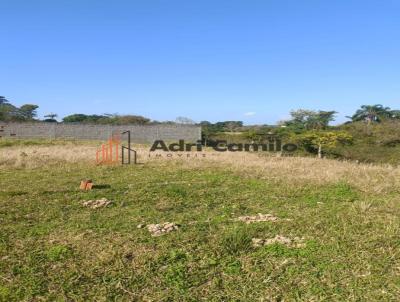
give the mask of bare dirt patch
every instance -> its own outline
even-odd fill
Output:
[[[254,238],[253,237],[252,242],[254,247],[258,247],[270,245],[275,244],[281,244],[289,247],[293,247],[298,248],[305,247],[304,238],[296,237],[292,239],[279,235],[274,236],[276,237],[266,239]]]
[[[273,221],[271,222],[278,221],[279,219],[279,218],[271,214],[264,214],[258,213],[257,215],[253,216],[241,216],[236,219],[239,221],[240,221],[244,222],[248,224],[258,222],[262,222]]]

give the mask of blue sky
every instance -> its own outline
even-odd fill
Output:
[[[142,115],[158,120],[173,120],[178,116],[186,116],[198,121],[244,120],[246,124],[261,123],[272,123],[288,117],[289,110],[300,108],[339,111],[338,122],[342,121],[362,104],[381,104],[400,109],[400,1],[393,0],[359,1],[351,0],[319,1],[307,0],[277,1],[228,0],[162,0],[123,1],[79,0],[38,1],[0,0],[0,69],[0,93],[16,104],[33,103],[40,105],[39,115],[54,112],[62,116],[74,113],[125,113]]]

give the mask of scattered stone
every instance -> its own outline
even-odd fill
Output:
[[[98,200],[91,200],[83,202],[83,206],[89,207],[93,209],[96,209],[101,207],[105,207],[114,202],[111,201],[106,199],[106,198],[102,198]]]
[[[274,216],[271,214],[264,214],[258,213],[257,215],[253,216],[241,216],[236,219],[238,220],[247,223],[247,224],[257,222],[276,221],[280,218]]]
[[[157,224],[151,224],[147,225],[147,228],[148,230],[154,238],[155,237],[160,236],[166,233],[168,233],[179,229],[178,225],[174,223],[166,222],[167,223]]]
[[[145,224],[140,224],[136,226],[138,227],[136,228],[141,229],[145,227]]]
[[[293,247],[298,248],[305,247],[304,238],[295,237],[292,239],[280,235],[276,235],[274,238],[264,239],[257,238],[253,238],[252,241],[254,247],[259,247],[268,245],[277,244],[276,243],[285,245],[289,247]]]

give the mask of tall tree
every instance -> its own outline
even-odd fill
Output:
[[[225,127],[228,131],[229,129],[229,132],[234,132],[236,128],[238,128],[238,125],[236,121],[229,121],[225,123]],[[242,123],[239,127],[241,127],[243,125]]]
[[[25,104],[20,107],[18,111],[19,115],[20,116],[25,120],[33,120],[37,115],[37,111],[36,111],[39,107],[38,105],[30,104]]]
[[[0,96],[0,105],[7,104],[10,102],[3,96]]]
[[[63,118],[63,122],[68,123],[92,123],[96,123],[100,120],[106,118],[110,118],[103,115],[95,115],[77,114],[73,114]]]
[[[219,131],[228,131],[233,132],[238,128],[244,127],[243,126],[243,122],[241,121],[224,121],[222,122],[218,122],[214,124],[215,129],[216,129]]]
[[[311,124],[310,122],[311,129],[320,129],[318,130],[325,129],[327,126],[328,128],[329,123],[335,120],[335,115],[338,113],[335,111],[318,111],[311,119]]]
[[[191,119],[186,117],[177,117],[176,119],[176,123],[179,124],[187,124],[191,125],[196,123]]]
[[[57,119],[58,115],[54,113],[50,113],[44,116],[46,119],[43,121],[48,122],[57,122],[56,117]]]
[[[19,120],[18,119],[18,108],[11,104],[4,96],[0,96],[0,120],[5,121]]]
[[[380,122],[385,119],[390,118],[391,118],[391,109],[380,104],[375,104],[377,105],[362,105],[360,109],[359,109],[350,117],[353,122],[358,121],[366,121],[369,125],[373,122]]]
[[[4,104],[8,103],[8,101],[4,96],[0,96],[0,121],[5,120],[5,115],[4,108],[2,108]]]
[[[292,118],[288,121],[284,121],[284,125],[300,130],[306,129],[307,130],[319,130],[326,129],[329,125],[329,123],[335,119],[336,111],[318,111],[302,109],[297,109],[299,110],[294,110],[290,112]]]
[[[54,118],[58,117],[58,115],[54,113],[50,113],[44,116],[45,117],[51,119],[56,119]]]
[[[327,149],[334,148],[338,143],[342,144],[351,143],[353,139],[351,135],[346,132],[342,131],[317,131],[313,130],[315,131],[310,131],[305,133],[300,136],[300,140],[304,146],[312,146],[318,149],[317,150],[318,158],[322,158],[323,152]]]

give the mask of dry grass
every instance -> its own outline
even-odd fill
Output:
[[[69,163],[90,162],[94,162],[93,159],[97,148],[94,146],[86,146],[67,145],[63,146],[25,146],[9,147],[0,149],[0,166],[6,166],[19,168],[21,167],[30,168],[34,168],[55,163]]]
[[[318,185],[341,182],[345,182],[364,192],[372,192],[376,193],[387,192],[398,192],[400,188],[400,168],[388,165],[362,164],[353,162],[299,157],[287,157],[267,156],[256,153],[241,152],[235,153],[208,151],[202,153],[206,155],[194,157],[195,151],[188,157],[186,152],[180,157],[172,153],[172,157],[167,157],[166,153],[159,153],[161,157],[156,157],[156,153],[152,153],[149,159],[149,148],[145,146],[134,147],[138,152],[139,161],[143,163],[156,163],[160,165],[167,165],[172,163],[181,164],[187,168],[211,167],[218,168],[229,168],[243,176],[248,176],[275,181],[287,181],[292,185],[301,185],[307,183],[312,183]],[[0,167],[35,168],[46,165],[68,163],[74,163],[95,164],[95,154],[98,147],[94,145],[65,145],[59,146],[20,146],[0,148]]]
[[[268,179],[275,179],[278,181],[287,180],[294,185],[298,185],[311,182],[319,185],[330,183],[345,182],[355,187],[364,192],[398,192],[400,189],[400,168],[388,165],[360,164],[355,162],[299,157],[269,157],[246,153],[226,153],[211,157],[211,162],[223,165],[228,165],[237,171],[242,171],[242,173],[249,173],[258,177]],[[193,161],[193,163],[198,163],[198,161]]]

